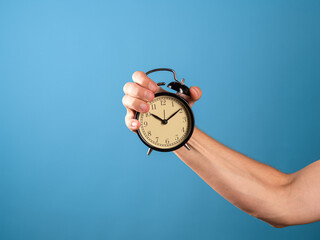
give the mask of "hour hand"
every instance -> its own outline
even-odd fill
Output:
[[[151,113],[150,113],[153,117],[161,121],[162,123],[163,121],[164,120],[159,117]]]

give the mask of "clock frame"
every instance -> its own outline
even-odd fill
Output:
[[[176,150],[184,146],[189,150],[190,150],[189,146],[187,144],[188,140],[189,140],[193,133],[195,124],[194,115],[192,110],[187,101],[178,95],[170,92],[161,92],[155,94],[155,98],[159,97],[160,96],[169,96],[174,98],[180,102],[185,108],[188,113],[187,114],[188,120],[190,125],[189,130],[186,137],[185,138],[182,142],[175,146],[170,148],[160,148],[149,143],[144,137],[139,128],[137,131],[137,133],[140,139],[145,145],[149,147],[148,155],[150,154],[152,150],[154,150],[162,152],[168,152]],[[136,119],[139,119],[140,114],[144,114],[142,113],[137,112],[135,116]]]

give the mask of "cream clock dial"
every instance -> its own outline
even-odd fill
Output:
[[[186,101],[177,95],[167,92],[156,94],[154,100],[149,103],[150,109],[148,113],[137,113],[136,117],[142,125],[137,132],[141,140],[149,147],[154,150],[163,151],[172,151],[177,149],[186,144],[193,132],[194,126],[194,117],[190,107]]]

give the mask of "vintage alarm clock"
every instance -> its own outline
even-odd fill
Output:
[[[177,91],[177,93],[165,92],[156,93],[153,101],[149,103],[151,109],[146,113],[136,113],[135,118],[141,123],[140,127],[137,131],[137,133],[142,142],[149,147],[147,154],[149,155],[154,150],[164,152],[173,151],[183,146],[190,150],[190,148],[187,143],[193,133],[195,122],[193,113],[187,101],[178,95],[178,93],[184,94],[190,96],[189,88],[184,83],[184,79],[180,82],[177,80],[175,71],[168,68],[160,68],[151,70],[146,73],[147,75],[154,72],[161,71],[167,71],[172,72],[175,80],[167,85],[168,88]],[[161,82],[157,84],[160,86],[165,85],[165,82]]]

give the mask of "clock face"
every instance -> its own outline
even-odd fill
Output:
[[[137,113],[136,118],[140,121],[141,125],[137,132],[141,140],[149,147],[155,150],[162,151],[172,151],[181,147],[188,141],[192,134],[194,127],[194,118],[191,109],[185,100],[175,94],[166,92],[156,94],[153,101],[149,103],[150,109],[148,113]]]

